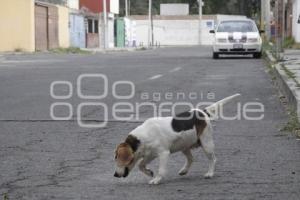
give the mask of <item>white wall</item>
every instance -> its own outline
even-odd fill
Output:
[[[217,15],[216,16],[216,17],[218,21],[223,20],[236,20],[241,19],[245,19],[248,17],[241,15],[225,15],[219,14]]]
[[[219,14],[217,15],[216,16],[216,20],[215,24],[216,23],[215,25],[218,25],[219,22],[225,20],[235,20],[244,19],[248,18],[246,16],[238,15],[223,15]]]
[[[170,15],[189,15],[189,4],[178,4],[174,3],[172,4],[160,4],[160,15],[165,15],[163,16]]]
[[[68,7],[72,9],[79,9],[79,0],[68,0]]]
[[[292,29],[293,37],[294,37],[296,42],[300,43],[300,23],[298,23],[298,20],[300,16],[300,0],[294,0],[293,3],[293,15],[292,13],[293,19]]]
[[[164,46],[173,45],[199,45],[199,24],[198,17],[192,16],[157,16],[153,21],[154,45],[156,44]],[[127,20],[129,20],[136,23],[127,23],[131,28],[127,30],[127,35],[131,35],[130,31],[134,30],[136,36],[133,40],[129,37],[129,45],[135,38],[137,46],[141,45],[146,46],[148,43],[148,21],[147,16],[133,16]],[[216,23],[221,20],[238,19],[245,19],[247,16],[231,15],[217,15],[215,16],[205,16],[202,23],[201,41],[203,45],[212,45],[214,40],[214,35],[209,33],[210,30],[214,29]]]
[[[110,0],[110,12],[115,14],[119,14],[119,0]]]
[[[108,47],[110,48],[114,48],[114,15],[111,13],[109,13],[108,16]]]
[[[198,27],[198,20],[154,20],[153,24],[154,28],[153,33],[154,31],[154,44],[167,45],[197,45],[199,40]],[[137,45],[144,44],[142,45],[146,46],[148,42],[148,20],[135,20],[136,24],[136,39]],[[214,19],[210,20],[202,20],[202,44],[208,45],[212,44],[213,38],[213,34],[209,34],[209,30],[213,29],[214,25]]]
[[[131,20],[125,17],[124,19],[125,25],[125,46],[128,47],[136,47],[137,45],[136,27],[136,22],[135,20]]]

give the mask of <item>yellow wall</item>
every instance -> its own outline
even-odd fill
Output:
[[[0,3],[0,51],[14,51],[17,49],[21,49],[24,51],[29,51],[31,52],[35,50],[35,43],[34,36],[35,32],[34,19],[34,0],[1,0]]]
[[[59,25],[58,30],[59,46],[65,48],[69,47],[70,46],[69,25],[69,9],[65,7],[60,6],[56,6],[58,7],[58,13],[59,17],[58,22]]]

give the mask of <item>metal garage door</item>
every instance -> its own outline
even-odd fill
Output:
[[[121,18],[116,20],[116,46],[119,47],[124,47],[125,45],[125,23],[123,19]]]
[[[56,6],[49,6],[48,9],[48,33],[49,49],[57,48],[59,47],[58,36],[58,10]]]
[[[43,6],[35,5],[35,46],[37,51],[43,51],[48,49],[48,8]]]
[[[86,44],[86,35],[85,28],[84,17],[80,15],[74,14],[70,14],[70,38],[71,46],[75,47],[84,48],[85,48]]]
[[[53,6],[48,4],[36,3],[35,8],[35,42],[36,50],[38,51],[42,51],[54,48],[56,48],[59,46],[58,37],[58,10],[56,6]]]

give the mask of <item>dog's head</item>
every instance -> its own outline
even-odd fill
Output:
[[[125,143],[122,143],[118,145],[116,150],[115,153],[116,170],[114,176],[119,178],[123,177],[127,177],[130,172],[134,166],[135,164],[135,158],[133,150],[129,144]]]
[[[127,177],[131,170],[132,170],[139,159],[138,153],[137,152],[140,145],[140,140],[138,140],[135,136],[131,135],[130,135],[126,138],[125,142],[118,145],[115,151],[116,170],[114,176],[119,178],[123,177]]]

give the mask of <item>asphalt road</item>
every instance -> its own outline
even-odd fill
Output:
[[[48,54],[6,55],[0,57],[0,198],[37,200],[56,199],[66,200],[71,199],[126,199],[130,200],[139,199],[209,199],[238,199],[285,199],[300,199],[300,141],[287,133],[279,131],[289,119],[279,100],[277,91],[271,83],[271,78],[266,72],[266,62],[246,57],[225,58],[212,61],[209,47],[186,47],[182,48],[164,48],[152,51],[119,52],[91,55],[58,55]],[[149,186],[147,177],[136,169],[125,179],[117,179],[113,177],[114,169],[114,149],[126,136],[133,129],[143,120],[153,116],[153,109],[147,106],[137,109],[136,104],[147,102],[158,106],[165,102],[189,102],[193,104],[203,101],[213,101],[207,98],[213,96],[218,100],[235,93],[241,93],[240,104],[244,105],[248,102],[258,102],[264,105],[264,118],[260,120],[219,120],[214,123],[214,133],[217,161],[215,176],[208,180],[203,177],[207,169],[207,160],[201,149],[193,151],[195,160],[189,173],[181,178],[177,173],[184,163],[184,157],[179,153],[171,156],[167,178],[159,186]],[[102,74],[107,76],[108,95],[100,100],[79,98],[77,93],[77,78],[82,74]],[[78,114],[77,109],[81,103],[96,103],[107,105],[108,111],[106,128],[82,128],[77,124]],[[51,97],[49,88],[53,81],[68,81],[72,83],[73,95],[67,99],[55,99]],[[56,102],[70,103],[73,111],[71,120],[55,121],[50,116],[50,105]],[[113,84],[121,80],[131,81],[135,88],[133,97],[127,100],[118,100],[112,93]],[[86,123],[100,124],[104,118],[102,107],[88,106],[82,109],[81,115]],[[105,92],[102,79],[83,79],[81,92],[85,95],[96,95]],[[113,116],[112,109],[115,103],[128,102],[134,106],[132,112],[118,115],[124,117],[129,115],[138,120],[120,120]],[[130,95],[132,89],[127,83],[117,87],[117,95]],[[54,108],[55,116],[62,117],[68,116],[68,106]],[[64,85],[55,85],[55,95],[68,95],[68,88]],[[233,116],[238,108],[236,103],[226,105],[226,115]],[[157,172],[157,164],[155,160],[149,167]],[[175,110],[178,112],[185,109],[184,106]]]

